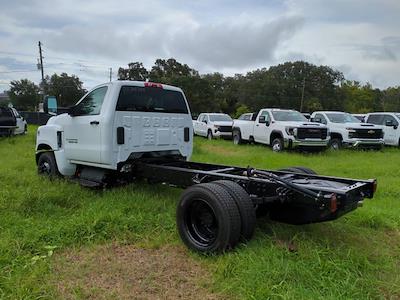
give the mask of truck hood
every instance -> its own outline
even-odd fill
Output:
[[[381,129],[382,127],[383,126],[378,126],[374,124],[366,123],[333,123],[332,126],[337,127],[346,128],[363,129],[373,128],[377,129]]]
[[[221,126],[231,126],[233,125],[233,121],[216,121],[211,123],[214,125]]]
[[[327,127],[323,124],[314,122],[304,122],[286,121],[274,121],[276,122],[280,122],[278,123],[288,127],[313,127],[313,128],[317,127],[321,128],[325,128]]]

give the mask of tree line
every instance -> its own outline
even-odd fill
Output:
[[[257,110],[264,107],[274,107],[295,109],[304,112],[312,112],[316,110],[337,110],[355,113],[363,113],[373,111],[400,111],[400,87],[390,87],[383,90],[345,78],[343,73],[328,66],[318,66],[302,61],[288,62],[267,68],[262,68],[243,74],[237,74],[233,76],[226,76],[220,73],[201,74],[196,70],[187,65],[171,59],[157,59],[154,64],[148,71],[141,62],[130,62],[127,67],[119,67],[118,74],[118,80],[133,80],[158,82],[178,86],[183,89],[188,100],[193,114],[198,114],[202,112],[224,112],[236,117],[242,113]],[[81,80],[76,76],[63,73],[59,75],[55,74],[45,80],[41,87],[26,79],[11,82],[9,97],[16,106],[32,109],[40,100],[39,93],[40,87],[46,94],[56,96],[61,106],[71,106],[85,93]]]

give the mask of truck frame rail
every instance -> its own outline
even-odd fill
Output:
[[[375,191],[377,183],[375,179],[365,180],[351,179],[283,171],[261,170],[249,167],[245,168],[177,160],[167,160],[149,159],[135,163],[136,177],[141,177],[154,182],[164,183],[183,188],[202,183],[206,183],[221,180],[227,180],[234,181],[245,189],[249,195],[255,207],[267,207],[271,218],[280,221],[293,224],[302,224],[320,222],[336,219],[342,215],[355,209],[361,204],[364,198],[372,198]]]

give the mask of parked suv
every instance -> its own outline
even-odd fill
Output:
[[[383,131],[381,127],[373,124],[363,123],[358,119],[352,115],[348,113],[337,111],[316,111],[311,116],[311,120],[324,124],[329,128],[331,136],[330,145],[332,149],[338,149],[344,146],[351,147],[360,147],[381,149],[384,144]]]
[[[400,146],[400,131],[399,127],[400,121],[400,113],[392,112],[379,112],[375,113],[369,113],[366,117],[366,122],[382,126],[384,133],[384,141],[386,145]]]
[[[234,121],[233,128],[233,143],[238,144],[247,141],[266,144],[271,146],[273,150],[277,152],[281,151],[285,148],[292,148],[301,147],[305,149],[323,150],[327,147],[329,140],[329,134],[328,129],[324,124],[310,122],[299,112],[294,110],[274,109],[262,109],[259,113],[245,114],[239,117],[239,119]]]
[[[232,130],[233,120],[229,115],[221,113],[201,113],[198,118],[197,121],[193,121],[194,134],[206,137],[210,140],[215,137],[232,138]]]

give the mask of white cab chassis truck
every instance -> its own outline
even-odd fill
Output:
[[[329,141],[329,131],[327,127],[319,123],[314,123],[310,122],[300,113],[294,110],[276,109],[262,109],[257,113],[249,114],[245,114],[239,117],[239,119],[234,121],[233,128],[233,143],[238,144],[245,142],[255,142],[270,145],[274,151],[278,152],[286,149],[297,148],[301,148],[309,150],[325,150]]]
[[[373,124],[363,123],[354,116],[348,113],[336,111],[316,111],[311,116],[312,121],[324,124],[329,128],[331,137],[330,144],[331,148],[336,150],[342,147],[354,147],[376,149],[380,149],[384,146],[383,132],[381,126],[377,126]]]
[[[400,131],[399,127],[400,121],[400,112],[376,112],[374,113],[369,113],[365,118],[366,122],[382,126],[384,134],[384,139],[385,145],[396,146],[400,147]]]
[[[196,121],[193,121],[194,134],[197,135],[207,137],[209,140],[220,137],[223,138],[232,138],[232,130],[233,120],[229,115],[221,113],[201,113]]]
[[[157,182],[185,188],[177,207],[176,218],[179,234],[184,243],[191,249],[202,253],[223,252],[233,248],[240,242],[244,242],[252,237],[255,228],[256,210],[268,211],[271,219],[292,224],[304,224],[333,220],[357,208],[365,198],[372,198],[377,186],[376,180],[360,180],[322,176],[305,167],[294,167],[275,171],[193,162],[189,162],[193,146],[193,129],[189,106],[181,89],[157,83],[128,81],[117,81],[96,86],[64,114],[52,117],[46,125],[39,127],[37,132],[36,157],[38,173],[51,179],[58,177],[73,178],[85,186],[97,187],[135,180],[143,180],[153,183]]]

